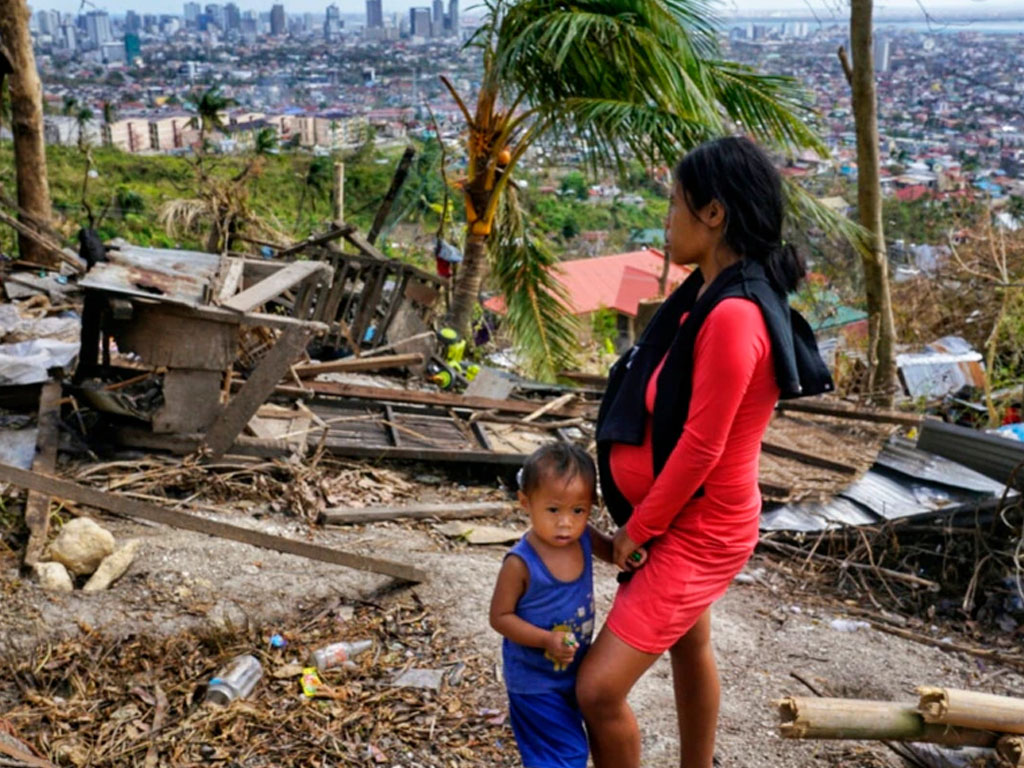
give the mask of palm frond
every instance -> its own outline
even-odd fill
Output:
[[[824,205],[797,182],[787,179],[782,187],[787,199],[788,218],[787,225],[805,230],[818,230],[829,243],[847,242],[861,255],[871,254],[871,240],[870,233],[857,223],[834,210]]]
[[[559,260],[531,236],[520,206],[515,186],[511,184],[503,196],[497,217],[496,236],[489,241],[492,274],[505,299],[507,309],[506,321],[514,346],[521,355],[529,375],[543,381],[554,381],[558,372],[572,367],[579,349],[579,323],[574,315],[565,310],[570,302],[564,288],[553,272]]]
[[[158,220],[169,236],[175,238],[199,232],[203,224],[208,221],[212,213],[212,208],[209,201],[201,199],[194,198],[190,199],[176,199],[165,202],[158,210]]]

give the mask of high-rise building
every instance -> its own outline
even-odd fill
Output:
[[[460,36],[459,4],[458,0],[449,0],[449,11],[447,16],[448,28],[451,35],[457,38]]]
[[[59,33],[60,19],[59,14],[55,11],[46,11],[40,10],[34,15],[33,20],[36,26],[35,27],[40,33],[55,36]]]
[[[195,29],[198,25],[198,20],[201,10],[199,3],[195,2],[186,2],[184,5],[184,15],[186,27]]]
[[[431,37],[440,37],[443,35],[444,23],[444,11],[443,0],[432,0]]]
[[[410,35],[416,37],[428,38],[431,34],[431,9],[428,7],[415,7],[410,9]]]
[[[225,19],[225,14],[223,6],[216,4],[208,4],[205,8],[205,15],[207,16],[209,23],[215,24],[221,31],[226,30]]]
[[[126,33],[124,39],[124,49],[125,59],[129,64],[141,57],[141,45],[139,35],[134,33]]]
[[[134,11],[130,10],[126,12],[124,25],[126,33],[136,33],[141,29],[142,23],[141,17]]]
[[[270,27],[271,35],[276,36],[284,34],[286,29],[286,23],[284,6],[281,4],[275,4],[272,8],[270,16]]]
[[[890,65],[890,40],[886,37],[879,36],[874,38],[874,48],[873,52],[874,62],[874,68],[876,72],[888,72]]]
[[[60,27],[60,30],[57,36],[59,46],[70,52],[75,52],[78,47],[78,37],[76,27],[72,24],[65,24]]]
[[[95,47],[100,47],[105,43],[113,41],[113,37],[109,15],[104,11],[91,11],[85,16],[86,29],[86,33],[91,44]]]
[[[333,3],[326,8],[324,25],[323,30],[325,39],[329,42],[337,40],[340,35],[340,31],[343,25],[340,18],[340,12],[337,5]]]
[[[224,8],[224,12],[225,26],[226,30],[240,30],[241,14],[239,7],[234,3],[228,3]]]
[[[382,0],[366,0],[366,27],[375,29],[384,27],[383,26]]]

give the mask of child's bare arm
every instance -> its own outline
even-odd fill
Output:
[[[592,524],[588,524],[587,528],[590,538],[594,555],[603,561],[609,563],[613,563],[613,553],[612,538],[598,530]]]
[[[577,648],[565,645],[566,632],[546,630],[529,623],[515,614],[516,604],[525,592],[528,585],[528,569],[519,557],[509,556],[505,560],[499,573],[492,598],[489,617],[492,628],[505,637],[520,645],[544,649],[561,663],[571,663]]]

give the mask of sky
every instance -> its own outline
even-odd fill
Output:
[[[30,4],[33,9],[53,9],[65,12],[74,12],[82,8],[89,10],[92,5],[118,15],[131,8],[139,13],[166,13],[170,11],[179,14],[183,13],[183,1],[173,0],[31,0]],[[721,15],[752,15],[787,10],[806,13],[809,5],[820,15],[829,7],[835,7],[837,1],[846,6],[846,0],[743,0],[719,0]],[[1016,4],[1005,0],[921,0],[930,13],[965,13],[971,15],[982,15],[994,12],[1011,10]],[[875,4],[876,13],[921,13],[917,0],[887,0]],[[321,12],[332,0],[282,0],[288,13]],[[429,0],[383,0],[384,13],[405,12],[412,6],[430,6]],[[334,0],[343,14],[365,14],[365,0]],[[275,0],[234,0],[242,10],[269,11]],[[461,0],[463,14],[472,16],[476,0]],[[202,6],[212,1],[224,4],[230,0],[198,0]]]

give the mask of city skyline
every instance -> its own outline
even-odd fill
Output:
[[[716,11],[720,17],[743,16],[776,13],[810,15],[809,7],[821,18],[836,17],[835,9],[820,0],[811,1],[810,6],[802,0],[723,0],[717,4]],[[119,15],[131,10],[141,13],[182,15],[181,4],[175,9],[161,0],[111,0],[107,2],[87,2],[84,6],[82,0],[38,0],[30,5],[33,10],[55,10],[65,13],[85,12],[94,8]],[[1020,10],[1020,5],[1012,2],[973,2],[969,0],[927,0],[925,6],[929,13],[958,14],[980,18],[992,14]],[[891,0],[876,5],[875,10],[877,16],[889,14],[923,15],[917,0]],[[293,0],[286,4],[286,13],[324,13],[331,0]],[[407,14],[412,7],[431,7],[431,0],[383,0],[383,12]],[[365,0],[342,0],[336,3],[342,16],[365,16]],[[236,3],[241,10],[271,11],[273,0],[242,0]],[[468,3],[463,13],[471,17],[481,5],[477,2]]]

